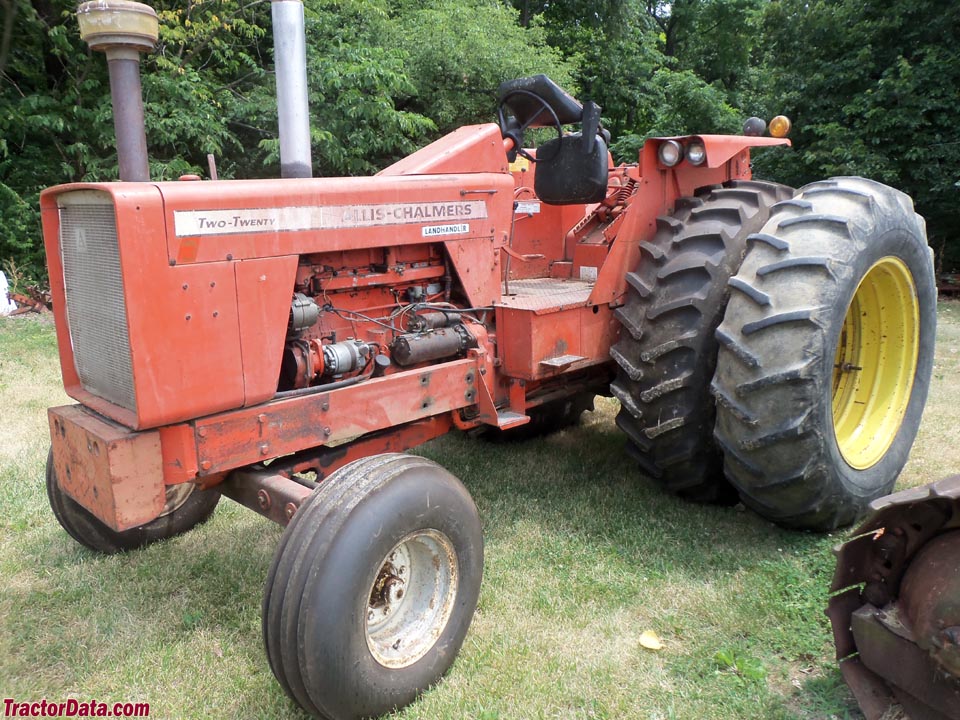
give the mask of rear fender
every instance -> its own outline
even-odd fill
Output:
[[[736,135],[717,135],[706,134],[696,135],[653,138],[648,139],[643,148],[643,154],[652,153],[654,159],[661,143],[670,140],[675,140],[685,147],[696,141],[700,141],[704,146],[706,153],[706,161],[699,166],[713,169],[721,167],[741,153],[754,147],[785,146],[791,146],[791,141],[785,138],[759,137]],[[689,168],[693,167],[686,160],[682,160],[675,168],[679,170],[685,167]],[[665,168],[658,163],[660,170]]]
[[[656,229],[658,216],[673,214],[678,198],[694,196],[698,189],[731,181],[752,179],[750,163],[750,148],[789,145],[788,139],[723,135],[693,135],[647,139],[641,151],[639,181],[636,193],[628,202],[628,209],[599,273],[588,304],[621,303],[626,287],[626,273],[637,267],[640,260],[639,243],[653,236]],[[697,140],[703,141],[706,152],[705,162],[695,166],[684,159],[671,168],[659,162],[658,153],[661,143],[674,139],[685,147]]]

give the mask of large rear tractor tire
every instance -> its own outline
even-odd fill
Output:
[[[751,237],[751,245],[737,275],[729,283],[734,292],[717,335],[722,345],[712,389],[717,399],[716,437],[725,454],[725,472],[747,506],[780,525],[826,531],[853,522],[872,500],[889,492],[904,465],[918,429],[927,394],[933,360],[936,319],[936,285],[923,219],[916,215],[908,195],[863,178],[836,178],[804,186],[793,200],[779,204],[761,232]]]
[[[262,609],[263,636],[270,665],[283,690],[308,713],[331,720],[376,717],[409,704],[448,670],[462,645],[476,609],[481,582],[483,559],[482,531],[476,507],[460,481],[429,459],[400,454],[383,454],[360,459],[337,470],[301,505],[282,537],[267,578]]]
[[[88,548],[104,554],[112,554],[132,550],[182,534],[209,519],[220,499],[220,493],[218,489],[201,490],[194,484],[170,485],[167,489],[167,502],[163,512],[158,518],[141,526],[124,531],[118,532],[104,524],[85,508],[63,492],[58,483],[51,449],[48,455],[45,478],[48,500],[55,517],[61,526],[74,540]]]
[[[745,252],[747,236],[763,227],[773,203],[791,197],[794,191],[784,186],[756,181],[733,181],[707,190],[695,197],[678,200],[674,215],[658,218],[658,230],[651,241],[641,243],[642,258],[638,268],[627,275],[628,289],[626,304],[615,312],[622,325],[620,340],[610,351],[620,370],[610,389],[622,406],[615,422],[628,437],[628,450],[638,461],[643,472],[668,491],[697,502],[723,502],[736,499],[736,495],[723,476],[721,455],[713,443],[714,405],[709,389],[718,351],[714,331],[721,320],[730,290],[726,282],[737,270]]]

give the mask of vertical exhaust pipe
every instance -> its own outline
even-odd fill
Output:
[[[152,51],[158,38],[158,17],[150,6],[128,0],[93,0],[78,6],[77,15],[81,38],[88,43],[92,50],[105,52],[108,64],[119,170],[120,181],[149,181],[149,166],[147,153],[140,73],[140,54]]]
[[[272,15],[279,129],[281,176],[285,178],[312,178],[312,167],[307,86],[304,10],[302,0],[272,0]]]

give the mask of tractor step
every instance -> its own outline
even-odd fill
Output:
[[[503,430],[524,425],[530,421],[530,417],[524,414],[508,410],[499,410],[497,414],[497,426]]]
[[[544,368],[559,370],[565,369],[576,362],[587,359],[586,357],[577,355],[568,354],[542,360],[540,361],[539,365]]]

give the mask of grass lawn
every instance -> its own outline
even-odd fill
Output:
[[[744,510],[693,506],[662,494],[641,477],[623,451],[623,441],[613,423],[617,402],[603,399],[581,427],[517,445],[494,445],[450,435],[421,449],[464,481],[478,503],[486,532],[486,568],[479,610],[460,656],[447,678],[398,718],[629,718],[710,720],[732,718],[861,718],[835,667],[824,608],[833,565],[831,547],[844,537],[782,531]],[[48,445],[45,407],[69,402],[61,390],[52,323],[27,317],[0,320],[0,493],[7,508],[0,523],[0,696],[26,700],[147,701],[154,718],[301,718],[274,680],[262,651],[259,614],[263,581],[282,528],[224,499],[210,523],[178,539],[121,556],[101,557],[80,547],[60,529],[49,510],[43,486],[43,467]],[[954,420],[960,393],[960,304],[943,303],[931,396],[921,433],[899,487],[923,484],[960,471],[960,430]],[[665,643],[660,651],[645,650],[638,639],[650,629]]]

